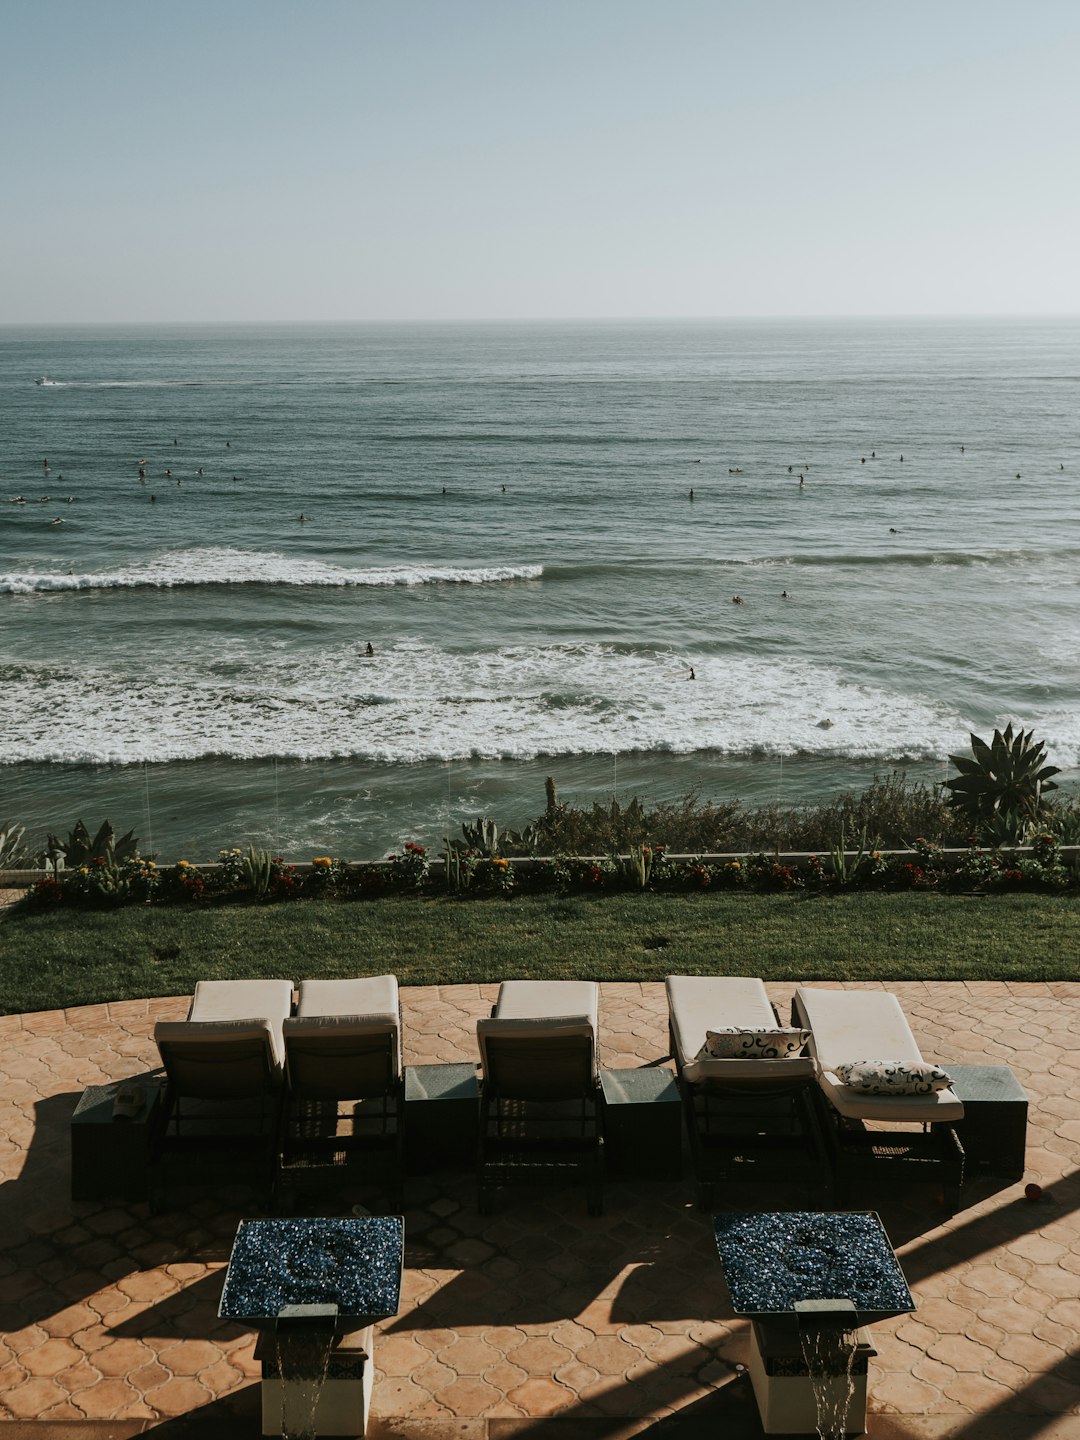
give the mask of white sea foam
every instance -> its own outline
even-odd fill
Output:
[[[484,584],[541,577],[544,568],[539,565],[498,565],[474,567],[418,564],[355,568],[273,552],[250,551],[227,547],[200,547],[161,554],[111,571],[62,573],[31,570],[0,575],[0,593],[12,594],[119,589],[254,584],[302,587],[350,587],[413,586],[429,584]]]
[[[629,652],[605,645],[518,647],[483,653],[448,653],[418,642],[404,642],[367,661],[328,649],[298,660],[282,648],[219,678],[190,668],[137,684],[103,669],[49,674],[12,666],[0,685],[0,762],[155,762],[209,756],[323,758],[346,756],[395,763],[639,752],[793,755],[862,759],[941,759],[967,742],[968,723],[933,699],[851,682],[834,669],[805,661],[732,657],[696,664],[697,680],[688,681],[688,667],[672,652]],[[77,728],[57,724],[63,715],[78,716]]]

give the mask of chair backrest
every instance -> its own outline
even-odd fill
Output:
[[[282,1071],[274,1041],[274,1027],[270,1020],[251,1018],[234,1020],[158,1022],[155,1028],[155,1040],[172,1089],[178,1096],[214,1100],[225,1100],[258,1096],[274,1091],[281,1083]]]
[[[477,1026],[485,1087],[505,1099],[558,1101],[582,1098],[594,1094],[598,1083],[597,1057],[594,1028],[590,1016],[570,1016],[536,1019],[482,1019]]]
[[[397,1015],[297,1017],[285,1020],[283,1027],[288,1085],[293,1096],[314,1100],[356,1100],[386,1096],[396,1090],[402,1077],[399,1027]]]

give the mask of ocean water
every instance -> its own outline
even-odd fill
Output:
[[[480,813],[517,825],[541,811],[547,774],[567,800],[736,796],[801,804],[899,767],[924,780],[944,777],[949,753],[1009,718],[1034,729],[1071,780],[1080,776],[1080,320],[917,321],[0,329],[0,815],[43,830],[107,817],[168,859],[211,857],[220,844],[257,841],[300,859],[326,849],[352,857],[380,855],[409,837],[435,842]]]

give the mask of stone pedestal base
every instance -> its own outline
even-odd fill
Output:
[[[766,1434],[795,1435],[813,1435],[818,1433],[817,1404],[797,1332],[777,1329],[766,1322],[752,1321],[749,1369],[763,1430]],[[857,1331],[858,1344],[851,1372],[851,1382],[854,1388],[847,1410],[845,1431],[858,1436],[866,1430],[866,1417],[868,1356],[875,1354],[868,1329],[864,1327]],[[839,1403],[846,1392],[847,1376],[839,1375],[823,1379],[828,1401]]]
[[[372,1362],[373,1326],[337,1337],[329,1356],[327,1370],[315,1409],[312,1434],[317,1437],[362,1437],[366,1434],[374,1372]],[[254,1356],[262,1365],[261,1396],[263,1436],[279,1437],[285,1432],[302,1433],[310,1418],[309,1384],[286,1376],[284,1381],[279,1377],[274,1336],[268,1332],[259,1335]]]

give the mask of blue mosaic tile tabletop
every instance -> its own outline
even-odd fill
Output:
[[[861,1325],[914,1310],[915,1304],[881,1222],[874,1212],[789,1212],[785,1213],[714,1215],[714,1228],[724,1274],[736,1313],[746,1316],[792,1314],[796,1300],[847,1299],[855,1305]]]
[[[403,1256],[403,1219],[397,1215],[354,1219],[277,1219],[241,1221],[234,1243],[219,1308],[219,1316],[256,1324],[272,1323],[286,1305],[337,1303],[340,1319],[372,1321],[398,1313]]]

